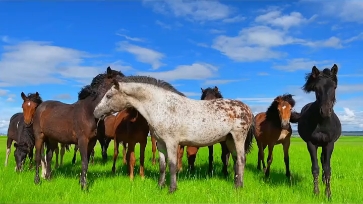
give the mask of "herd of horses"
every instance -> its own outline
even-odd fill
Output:
[[[319,172],[317,148],[321,146],[322,181],[326,186],[325,191],[326,197],[331,198],[330,180],[331,176],[330,162],[335,143],[341,134],[341,124],[333,109],[336,100],[335,95],[338,82],[337,76],[338,68],[335,63],[332,68],[318,69],[315,65],[306,76],[302,89],[307,93],[314,92],[317,100],[305,105],[299,113],[293,110],[295,103],[292,94],[285,94],[276,97],[266,111],[254,116],[249,106],[238,100],[224,99],[217,86],[201,89],[201,100],[190,99],[167,82],[146,76],[127,76],[108,67],[105,73],[100,74],[93,78],[91,84],[82,88],[75,103],[67,104],[52,100],[43,101],[38,92],[27,94],[21,93],[23,112],[14,114],[9,123],[5,166],[7,165],[12,142],[16,140],[14,153],[16,164],[15,171],[22,171],[27,155],[31,169],[33,158],[33,150],[35,146],[35,184],[40,183],[39,169],[42,165],[42,178],[49,179],[51,175],[51,162],[54,151],[56,155],[56,168],[58,164],[59,143],[61,156],[60,166],[62,163],[64,154],[71,144],[75,144],[73,162],[75,164],[76,152],[80,152],[82,167],[80,177],[80,184],[83,189],[87,187],[86,175],[91,157],[93,162],[95,145],[98,140],[102,149],[102,158],[106,161],[108,144],[114,140],[114,151],[112,171],[116,172],[116,162],[119,152],[119,143],[123,144],[123,163],[127,165],[130,179],[134,179],[135,153],[135,144],[140,143],[140,176],[144,178],[144,156],[149,133],[152,143],[152,163],[156,164],[155,152],[157,148],[159,155],[159,167],[160,175],[158,183],[162,188],[165,184],[166,163],[168,159],[170,174],[170,183],[169,192],[174,192],[177,188],[176,173],[182,169],[182,160],[185,145],[188,159],[188,169],[193,172],[196,155],[200,147],[209,146],[209,173],[213,174],[213,144],[220,143],[222,150],[221,159],[223,164],[222,173],[227,176],[227,169],[230,155],[234,162],[234,182],[236,188],[243,186],[243,178],[247,154],[251,151],[253,138],[255,138],[258,148],[257,168],[261,171],[261,162],[265,177],[269,177],[271,164],[273,160],[273,150],[275,145],[282,144],[287,178],[291,176],[289,164],[289,150],[292,131],[290,123],[297,123],[299,136],[306,142],[311,159],[314,188],[314,194],[319,194],[318,180]],[[265,163],[264,150],[268,146],[267,167]]]

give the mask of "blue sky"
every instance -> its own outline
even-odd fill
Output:
[[[336,110],[343,124],[343,130],[363,130],[363,70],[361,52],[363,45],[363,1],[238,1],[166,1],[146,1],[74,2],[0,2],[0,19],[6,19],[0,21],[0,132],[6,133],[10,117],[16,112],[21,110],[21,91],[28,93],[38,91],[44,100],[59,100],[70,104],[77,100],[77,94],[82,86],[90,83],[91,79],[99,73],[104,72],[107,66],[120,71],[127,75],[148,75],[168,81],[191,98],[200,99],[201,89],[211,86],[218,86],[225,98],[239,99],[248,104],[255,113],[265,111],[275,97],[288,92],[294,94],[297,102],[295,110],[300,111],[302,106],[314,99],[314,94],[306,94],[301,91],[305,75],[315,65],[321,69],[337,64],[339,68]]]

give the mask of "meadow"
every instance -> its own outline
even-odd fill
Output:
[[[105,164],[101,160],[100,147],[98,143],[96,147],[95,163],[89,166],[88,177],[89,187],[88,191],[81,191],[79,183],[79,177],[81,165],[79,153],[77,153],[77,161],[75,165],[70,164],[73,154],[73,144],[70,152],[66,152],[63,166],[54,170],[54,156],[53,165],[52,179],[48,181],[42,179],[39,186],[34,184],[34,170],[27,170],[28,162],[25,163],[26,170],[20,173],[15,173],[14,146],[10,155],[8,168],[4,166],[6,147],[6,137],[0,137],[0,160],[2,164],[0,168],[0,203],[48,203],[52,202],[61,203],[189,203],[234,203],[238,202],[251,203],[323,203],[328,202],[324,194],[325,187],[320,180],[320,196],[313,196],[313,187],[310,158],[305,144],[301,138],[292,138],[292,143],[290,149],[290,165],[292,176],[291,182],[286,179],[281,145],[275,147],[270,179],[265,180],[263,173],[256,170],[257,158],[257,148],[255,140],[252,152],[247,157],[244,181],[244,188],[238,190],[234,189],[233,180],[233,162],[230,158],[229,170],[230,176],[226,179],[221,175],[220,144],[214,145],[215,173],[211,178],[207,175],[208,162],[208,148],[201,148],[198,153],[196,163],[196,172],[193,176],[186,171],[187,166],[186,153],[183,159],[183,170],[178,176],[178,190],[173,194],[168,194],[169,175],[167,170],[167,188],[159,189],[157,185],[159,173],[157,164],[153,166],[151,162],[151,141],[148,141],[145,161],[146,177],[143,181],[138,175],[139,157],[138,145],[136,153],[137,158],[135,171],[136,172],[134,181],[130,181],[126,173],[126,168],[122,163],[122,154],[119,155],[116,176],[111,173],[113,149],[113,143],[111,143],[108,152],[108,160]],[[363,164],[362,160],[363,144],[363,137],[342,136],[336,144],[332,158],[332,203],[360,203],[363,199]],[[265,153],[267,159],[267,149]]]

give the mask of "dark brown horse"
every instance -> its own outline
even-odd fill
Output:
[[[143,179],[144,175],[144,166],[145,150],[147,143],[147,138],[149,131],[149,126],[146,120],[136,109],[132,108],[128,108],[123,111],[119,112],[115,117],[113,126],[115,131],[114,142],[114,160],[112,170],[115,174],[116,168],[116,162],[118,155],[119,144],[122,140],[123,144],[127,143],[127,149],[126,158],[128,169],[128,171],[131,181],[134,177],[134,172],[135,160],[136,162],[134,151],[136,143],[140,143],[140,175]]]
[[[201,88],[202,93],[201,100],[211,100],[219,98],[223,98],[217,86],[213,87],[215,88],[209,88],[209,87],[205,89]],[[194,172],[195,171],[195,167],[194,165],[197,153],[199,148],[197,147],[188,146],[186,151],[187,151],[188,164],[190,172]],[[221,142],[220,143],[222,150],[221,158],[223,163],[223,167],[222,172],[224,175],[228,175],[228,171],[227,170],[230,153],[226,145],[225,141]],[[213,172],[213,145],[209,146],[208,145],[209,153],[209,173],[212,174]],[[179,158],[179,163],[181,162]]]
[[[99,129],[101,121],[94,118],[93,113],[95,107],[102,98],[107,90],[111,87],[116,76],[124,77],[123,73],[113,70],[108,66],[106,73],[97,75],[92,81],[90,85],[85,86],[78,94],[78,101],[72,104],[66,104],[59,101],[46,101],[39,105],[34,114],[33,125],[35,138],[36,158],[36,172],[34,181],[37,185],[40,181],[39,174],[39,168],[41,161],[41,149],[44,142],[45,142],[47,147],[46,154],[46,169],[45,178],[49,179],[51,171],[51,161],[53,153],[57,146],[58,142],[66,144],[77,144],[80,150],[82,165],[82,170],[80,176],[80,182],[82,190],[87,186],[86,175],[88,168],[88,162],[92,151],[98,138]],[[29,118],[25,123],[30,124]]]
[[[290,140],[292,132],[290,122],[297,123],[299,115],[295,112],[292,112],[292,108],[295,106],[295,102],[291,94],[284,94],[286,95],[279,96],[275,98],[266,112],[258,113],[255,117],[256,124],[255,129],[255,137],[259,149],[258,152],[258,157],[257,168],[261,171],[261,161],[265,172],[265,176],[269,178],[270,171],[270,167],[273,160],[273,152],[274,146],[278,144],[282,144],[283,148],[284,155],[284,159],[286,171],[286,175],[289,179],[290,175],[289,158],[289,154]],[[268,145],[267,169],[264,160],[264,150]]]

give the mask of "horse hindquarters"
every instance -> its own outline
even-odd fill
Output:
[[[11,139],[8,135],[7,142],[7,148],[6,153],[5,164],[5,168],[8,164],[8,159],[11,152],[11,145],[13,141],[13,139]]]
[[[226,139],[226,144],[228,148],[232,155],[232,157],[234,161],[234,169],[235,173],[234,180],[235,186],[236,188],[243,187],[243,180],[245,164],[246,160],[245,155],[245,148],[244,143],[246,138],[245,136],[242,140],[244,134],[247,136],[247,131],[246,133],[240,132],[242,131],[235,131],[231,132],[231,135],[229,134]]]

